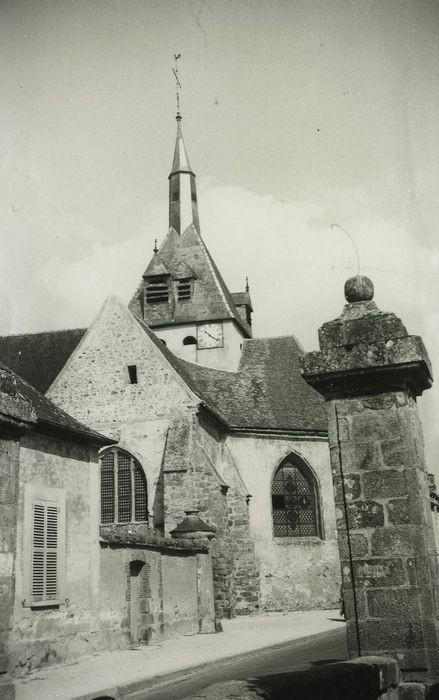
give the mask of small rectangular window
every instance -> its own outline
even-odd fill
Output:
[[[177,282],[177,286],[178,300],[180,301],[190,299],[191,295],[191,279],[182,279]]]
[[[137,372],[137,366],[135,365],[129,365],[128,368],[129,380],[131,384],[136,384],[138,383]]]

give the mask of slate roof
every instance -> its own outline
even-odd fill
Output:
[[[181,236],[171,227],[157,254],[153,256],[135,293],[129,304],[129,308],[133,314],[145,320],[151,328],[194,322],[222,320],[232,317],[241,328],[245,337],[251,337],[251,328],[239,314],[233,296],[228,289],[197,228],[191,225]],[[190,271],[193,278],[193,293],[189,300],[180,301],[176,300],[174,304],[155,304],[144,308],[143,291],[149,279],[167,270],[174,280],[181,279],[181,266]]]
[[[231,295],[234,302],[236,306],[245,306],[243,305],[249,306],[250,310],[253,311],[252,303],[249,292],[246,291],[242,292],[232,292]]]
[[[72,353],[86,332],[86,328],[6,336],[0,336],[0,360],[9,368],[15,372],[41,393],[45,393],[61,370]]]
[[[58,431],[94,444],[105,445],[114,444],[115,441],[89,428],[76,420],[56,405],[3,363],[4,362],[0,362],[0,392],[4,386],[7,385],[7,393],[11,395],[23,398],[31,404],[37,416],[37,425],[47,429]]]
[[[204,367],[200,365],[179,360],[179,364],[184,368],[185,375],[190,377],[190,384],[197,395],[205,401],[206,405],[214,410],[230,428],[239,430],[300,432],[325,435],[328,430],[323,398],[302,379],[300,368],[300,359],[304,351],[293,336],[244,340],[240,364],[237,372],[231,372]]]
[[[326,416],[321,396],[302,379],[300,368],[300,359],[304,351],[293,336],[251,339],[244,340],[240,364],[237,372],[214,369],[185,361],[175,356],[141,319],[135,318],[142,328],[169,363],[193,392],[228,428],[247,430],[301,432],[316,434],[326,434],[327,429]],[[13,336],[0,338],[0,359],[18,373],[19,364],[26,370],[30,384],[34,378],[42,392],[47,390],[85,333],[83,329]]]
[[[177,115],[177,133],[172,166],[170,175],[181,172],[189,173],[195,176],[195,174],[190,165],[184,141],[181,126],[181,115]]]

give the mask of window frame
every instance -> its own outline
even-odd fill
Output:
[[[39,484],[29,483],[25,485],[24,494],[24,595],[23,606],[35,608],[59,607],[65,600],[65,569],[66,547],[66,501],[65,490]],[[44,597],[37,599],[34,592],[35,573],[33,556],[36,547],[41,550],[41,546],[36,546],[34,537],[35,527],[35,506],[44,508],[44,526],[43,565],[44,575],[43,588],[47,594],[47,555],[51,552],[56,551],[56,569],[57,593],[56,597]],[[47,514],[49,508],[57,508],[57,536],[56,547],[47,546]]]
[[[128,451],[117,446],[112,446],[104,449],[99,453],[100,497],[100,525],[139,523],[149,523],[148,497],[148,484],[146,476],[141,463]],[[119,479],[119,457],[120,453],[130,460],[130,520],[120,520],[119,503],[120,490]],[[103,466],[102,459],[109,454],[113,454],[112,475],[113,473],[112,502],[113,515],[111,520],[103,520],[102,470]],[[139,495],[136,496],[136,473],[137,469],[140,473],[144,487],[145,505],[145,513],[146,517],[141,519],[136,519],[136,506]]]
[[[289,452],[280,462],[275,469],[272,475],[270,486],[271,518],[273,538],[277,543],[288,542],[320,542],[324,540],[324,534],[321,501],[321,492],[318,479],[313,470],[303,457],[294,452]],[[276,527],[274,517],[273,497],[278,496],[283,496],[287,494],[273,494],[273,486],[275,478],[281,470],[288,466],[298,470],[303,479],[308,483],[313,495],[315,532],[314,534],[300,534],[296,534],[289,529],[287,523],[287,534],[284,535],[276,533]],[[284,506],[286,512],[288,508]]]

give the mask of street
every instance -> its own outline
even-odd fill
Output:
[[[150,689],[131,694],[126,698],[130,700],[181,700],[191,696],[211,684],[231,680],[239,680],[303,669],[322,663],[333,661],[341,661],[348,658],[346,643],[346,633],[344,625],[340,625],[339,629],[303,640],[295,640],[260,651],[254,651],[236,658],[218,662],[192,671],[176,674],[171,678],[154,685]]]

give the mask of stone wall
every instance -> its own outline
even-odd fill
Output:
[[[6,672],[8,668],[9,646],[9,639],[13,623],[13,610],[15,594],[15,576],[17,549],[17,526],[19,487],[19,438],[10,436],[0,440],[0,673]]]
[[[98,471],[97,454],[91,459],[91,447],[49,436],[32,431],[21,439],[17,515],[17,551],[15,571],[15,593],[12,631],[10,636],[9,671],[19,673],[51,663],[60,663],[76,656],[92,653],[99,644],[98,593],[99,563],[98,522]],[[28,595],[26,584],[25,557],[25,490],[28,485],[61,489],[65,495],[66,503],[65,559],[65,578],[62,603],[58,606],[42,608],[30,607],[24,603]]]
[[[185,509],[197,508],[200,517],[215,528],[215,535],[211,547],[213,563],[216,614],[218,618],[234,616],[238,612],[255,612],[259,607],[259,584],[248,520],[247,494],[232,457],[225,445],[224,435],[219,425],[204,412],[200,411],[197,415],[180,420],[172,426],[172,434],[169,435],[163,465],[165,528],[167,534],[183,519]]]
[[[195,405],[196,401],[181,379],[168,363],[140,325],[117,298],[109,298],[97,318],[48,392],[49,397],[76,418],[99,431],[118,440],[120,446],[132,453],[139,461],[145,472],[148,489],[148,507],[151,512],[154,508],[156,488],[159,480],[169,421],[173,416],[184,414],[187,408]],[[136,365],[138,383],[130,384],[127,365]]]
[[[118,300],[108,299],[96,320],[48,392],[52,399],[76,418],[119,441],[119,446],[131,452],[143,467],[147,479],[149,511],[153,513],[153,523],[158,532],[167,534],[183,519],[185,510],[197,508],[202,518],[215,527],[216,535],[212,547],[217,613],[218,617],[234,615],[237,609],[241,612],[253,612],[259,608],[259,584],[248,526],[247,493],[232,458],[224,449],[224,429],[205,413],[198,413],[198,401],[139,324]],[[136,364],[138,383],[130,385],[127,368],[128,364]]]
[[[124,648],[131,644],[152,644],[175,635],[214,631],[214,610],[211,560],[207,541],[182,541],[157,537],[142,525],[109,525],[101,527],[102,536],[101,551],[101,601],[100,606],[101,624],[114,648]]]
[[[373,396],[337,401],[330,408],[337,413],[331,423],[330,438],[334,469],[335,499],[340,531],[339,536],[346,611],[351,623],[347,625],[351,648],[356,649],[358,643],[354,609],[359,617],[361,647],[363,652],[389,649],[399,658],[403,669],[425,667],[424,644],[433,644],[436,612],[432,597],[422,596],[422,588],[436,589],[439,581],[432,579],[431,561],[436,556],[426,472],[423,457],[422,436],[415,399],[405,392],[394,392]],[[344,477],[340,476],[340,456]],[[347,538],[346,517],[349,529],[349,543]],[[347,503],[345,511],[343,489]]]
[[[333,490],[327,440],[302,440],[259,435],[249,436],[232,436],[226,440],[251,497],[249,504],[250,529],[256,555],[257,566],[260,572],[262,606],[263,610],[287,610],[337,607],[340,594],[340,575]],[[281,462],[290,452],[295,452],[307,462],[315,474],[319,485],[321,514],[323,522],[323,538],[277,538],[273,537],[271,490],[273,475]]]

